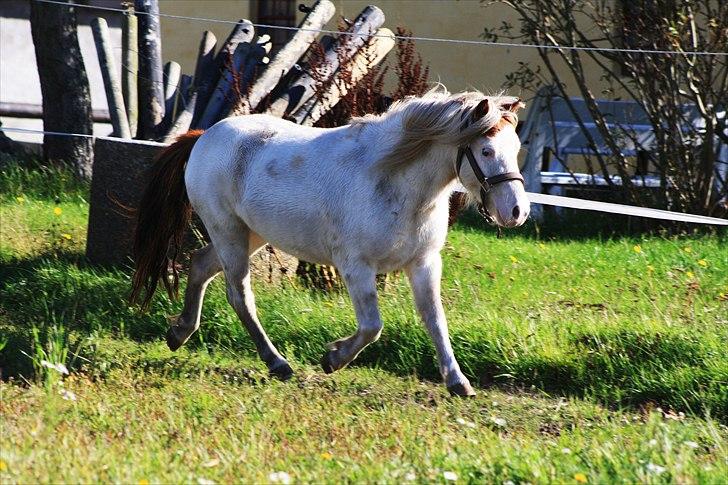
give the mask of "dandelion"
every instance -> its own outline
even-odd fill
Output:
[[[457,481],[458,478],[456,473],[451,471],[444,471],[443,474],[444,479],[448,481]]]
[[[277,472],[269,473],[268,477],[269,481],[273,483],[280,483],[284,485],[288,485],[292,482],[291,477],[287,472],[283,471],[279,471]]]
[[[476,427],[475,423],[471,422],[459,417],[459,418],[456,419],[456,422],[461,425],[471,428],[475,428]]]
[[[683,248],[683,251],[686,253],[692,253],[692,249],[691,248],[686,246],[686,247]]]
[[[0,472],[5,472],[8,468],[7,464],[4,460],[0,460]]]
[[[694,279],[695,274],[691,271],[688,271],[685,273],[687,278],[691,280]]]
[[[69,372],[66,366],[62,363],[54,364],[46,360],[41,360],[41,365],[50,369],[56,370],[59,373],[68,375],[70,373]]]
[[[19,197],[16,197],[16,201],[20,204],[24,203],[25,199],[25,198],[21,196],[17,196]]]
[[[58,392],[64,400],[75,401],[77,400],[75,393],[71,391],[64,389],[60,389]]]
[[[700,265],[702,267],[707,267],[708,265],[707,261],[705,259],[701,259],[697,261],[698,265]]]
[[[665,467],[652,463],[648,463],[646,466],[647,471],[654,474],[658,475],[664,472],[666,469]]]
[[[145,479],[141,479],[138,481],[138,485],[148,485],[150,484],[149,480]]]
[[[517,263],[518,261],[518,259],[514,256],[513,255],[509,256],[509,257],[512,263]]]
[[[507,422],[506,421],[505,419],[498,417],[492,417],[491,420],[494,424],[500,427],[506,427]]]
[[[327,460],[332,460],[333,457],[331,453],[327,452],[324,452],[320,455],[322,459]]]
[[[633,251],[638,254],[642,253],[642,249],[640,245],[634,245],[633,247]]]
[[[64,233],[60,235],[62,238],[70,241],[72,238],[72,236],[71,235],[67,233]]]
[[[574,476],[574,480],[578,482],[579,483],[587,483],[587,476],[583,473],[576,473]]]
[[[56,216],[60,216],[62,213],[62,209],[60,207],[56,206],[53,210],[54,215]]]

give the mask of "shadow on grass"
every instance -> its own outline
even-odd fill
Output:
[[[725,392],[726,379],[720,370],[725,367],[713,343],[678,327],[661,333],[636,330],[604,331],[591,334],[575,334],[566,342],[568,352],[554,356],[541,352],[537,346],[516,354],[506,349],[515,347],[475,328],[459,328],[452,331],[453,346],[463,369],[482,386],[530,387],[553,394],[571,396],[594,396],[607,405],[640,405],[650,402],[669,408],[702,414],[707,407],[717,419],[725,421],[728,416],[728,396]],[[19,375],[31,376],[32,362],[22,351],[32,355],[32,327],[39,328],[42,342],[49,329],[62,327],[72,343],[96,336],[127,339],[144,344],[162,340],[168,326],[166,317],[179,306],[161,295],[155,299],[149,313],[143,314],[127,304],[129,273],[124,269],[102,269],[88,265],[80,255],[61,255],[57,257],[47,255],[25,260],[0,262],[0,334],[7,343],[0,356],[3,377]],[[316,364],[324,352],[326,343],[345,335],[348,322],[322,321],[321,314],[294,316],[273,291],[259,288],[259,302],[271,340],[287,354],[302,362]],[[439,380],[433,345],[422,326],[402,317],[388,321],[381,339],[363,352],[356,361],[357,366],[377,366],[393,374]],[[203,316],[204,328],[186,345],[189,351],[205,349],[206,353],[219,351],[228,355],[255,355],[253,345],[226,302],[223,291],[219,288],[208,295]],[[176,358],[165,350],[155,357],[154,369]]]

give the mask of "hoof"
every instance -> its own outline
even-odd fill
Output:
[[[175,330],[175,326],[169,328],[166,337],[166,341],[168,346],[171,351],[175,351],[181,347],[185,343],[186,339],[182,340],[176,335]]]
[[[474,390],[470,384],[466,382],[467,383],[460,383],[449,386],[447,388],[450,394],[454,396],[465,397],[474,397],[476,394]]]
[[[269,369],[269,374],[274,377],[282,381],[286,381],[290,379],[293,375],[293,370],[287,362],[284,362],[273,368]]]
[[[321,365],[323,369],[323,370],[326,374],[330,374],[334,372],[336,370],[333,365],[331,361],[331,352],[327,352],[323,357],[321,361]]]

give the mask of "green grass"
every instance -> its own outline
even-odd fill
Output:
[[[421,482],[444,481],[444,471],[454,471],[462,482],[563,482],[585,477],[590,482],[722,482],[728,471],[728,354],[728,237],[726,233],[634,234],[605,225],[595,231],[596,220],[559,227],[554,223],[507,232],[502,239],[467,217],[450,232],[444,258],[443,296],[456,354],[466,374],[481,388],[476,400],[449,400],[438,380],[434,350],[414,311],[405,277],[395,274],[379,292],[385,328],[381,340],[364,351],[352,367],[327,377],[315,366],[328,342],[354,331],[354,315],[345,292],[324,293],[285,283],[283,287],[256,286],[259,314],[272,340],[292,362],[297,375],[290,383],[268,382],[246,334],[226,302],[221,281],[213,282],[205,302],[201,329],[180,353],[171,353],[160,343],[167,326],[166,316],[179,312],[180,304],[157,297],[148,315],[126,305],[130,270],[92,268],[83,260],[88,188],[64,171],[9,163],[0,176],[0,358],[3,375],[14,379],[1,384],[3,430],[0,440],[0,478],[4,481],[74,481],[267,481],[270,473],[283,470],[301,482],[356,480],[400,482],[411,472]],[[41,353],[51,354],[63,345],[71,375],[63,379],[39,364]]]

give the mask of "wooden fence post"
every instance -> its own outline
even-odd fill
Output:
[[[247,102],[240,101],[234,105],[228,115],[248,113],[254,111],[262,101],[301,58],[315,40],[318,34],[315,30],[322,29],[335,13],[335,7],[330,0],[318,0],[301,23],[294,36],[275,56],[255,82],[250,91]]]
[[[324,114],[336,105],[340,99],[346,95],[368,72],[372,68],[381,62],[395,45],[395,37],[391,30],[384,28],[379,28],[376,33],[376,37],[372,37],[369,43],[361,48],[348,64],[340,67],[335,76],[325,92],[312,97],[291,115],[296,122],[303,125],[312,126]],[[345,72],[348,76],[342,76]]]
[[[209,100],[210,94],[212,91],[216,77],[216,68],[214,63],[215,55],[215,48],[217,44],[217,40],[214,34],[209,31],[205,31],[200,42],[193,80],[192,91],[197,94],[195,100],[205,99]],[[198,107],[194,113],[199,117],[202,113],[197,114]]]
[[[370,5],[362,11],[348,30],[344,33],[340,34],[336,42],[326,50],[322,64],[323,72],[319,73],[318,80],[309,74],[305,73],[284,93],[273,102],[267,111],[268,114],[280,117],[296,111],[315,93],[318,83],[327,81],[336,72],[341,62],[347,62],[367,41],[376,30],[384,23],[385,17],[381,9]]]
[[[96,18],[91,21],[91,25],[104,84],[109,111],[115,136],[126,139],[131,139],[131,135],[123,99],[121,88],[121,81],[116,67],[111,44],[108,26],[105,19],[101,18]]]
[[[138,43],[139,63],[138,85],[139,89],[139,105],[138,138],[147,139],[155,139],[159,134],[160,126],[164,117],[164,86],[163,79],[158,0],[135,0],[135,8],[137,12],[139,27]]]
[[[138,98],[137,85],[138,63],[138,26],[137,19],[133,12],[133,7],[129,6],[126,10],[122,18],[122,64],[121,68],[122,76],[122,92],[131,136],[135,137],[137,133],[138,115]]]
[[[205,112],[220,78],[223,74],[226,62],[233,57],[239,44],[252,42],[254,34],[254,29],[252,23],[245,19],[240,19],[213,60],[213,65],[209,67],[210,71],[209,85],[205,91],[199,90],[196,105],[196,110],[193,118],[192,125],[194,128],[200,127],[200,120]]]

